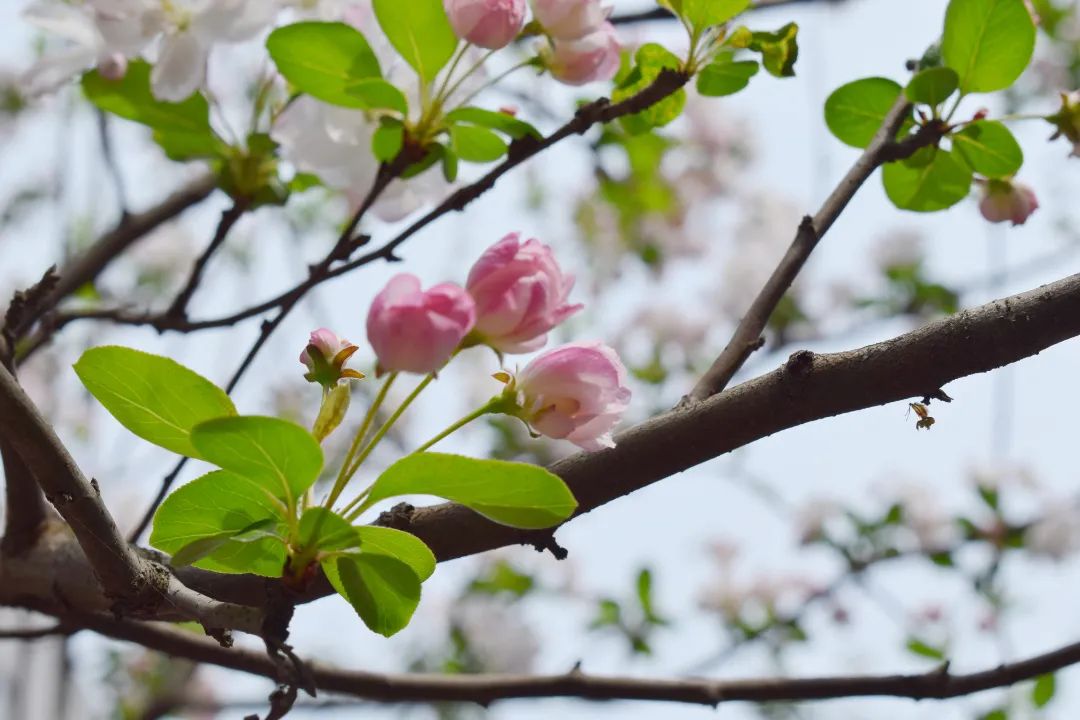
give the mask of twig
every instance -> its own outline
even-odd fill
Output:
[[[27,628],[0,630],[0,640],[10,640],[29,641],[58,636],[67,636],[79,631],[63,622],[59,622],[50,627],[40,628]]]
[[[17,352],[15,361],[18,365],[50,341],[54,333],[67,324],[67,320],[58,323],[52,311],[65,299],[84,285],[94,281],[113,260],[157,227],[173,219],[211,194],[216,186],[216,179],[209,174],[195,180],[157,205],[141,213],[124,215],[114,229],[104,234],[82,254],[64,265],[55,288],[36,309],[34,314],[26,318],[18,327],[9,329],[14,338],[22,338],[36,322],[41,324],[38,330]]]
[[[945,129],[932,124],[899,143],[893,139],[910,113],[911,106],[902,94],[892,107],[869,145],[825,201],[815,216],[805,216],[801,222],[792,243],[740,322],[725,348],[683,401],[683,405],[700,402],[723,390],[753,352],[763,346],[762,334],[772,314],[819,242],[870,175],[883,163],[908,157],[921,148],[938,143]]]
[[[335,669],[309,662],[314,679],[321,690],[385,702],[470,702],[485,706],[495,701],[517,698],[573,697],[596,700],[633,700],[678,702],[713,706],[732,701],[768,702],[820,700],[834,698],[885,696],[919,699],[946,699],[1011,685],[1080,663],[1080,643],[1073,643],[1028,659],[969,674],[951,674],[946,667],[919,674],[903,675],[747,679],[743,680],[664,679],[588,675],[576,669],[566,674],[540,676],[490,675],[387,674]],[[70,620],[102,634],[129,641],[176,656],[276,679],[277,668],[274,662],[263,654],[247,650],[226,649],[193,635],[167,627],[120,620],[102,616],[78,616]]]
[[[121,309],[109,309],[76,313],[58,318],[57,323],[62,324],[80,319],[100,319],[128,325],[150,325],[162,331],[169,330],[186,333],[232,325],[275,309],[290,307],[315,286],[377,260],[395,260],[397,248],[422,229],[449,212],[459,211],[493,187],[499,178],[525,161],[569,137],[586,132],[595,124],[604,123],[645,109],[675,92],[686,84],[688,77],[682,73],[664,69],[652,84],[636,95],[614,104],[604,97],[580,108],[572,119],[550,135],[540,140],[525,138],[512,143],[506,159],[478,180],[457,190],[437,206],[378,249],[324,272],[311,271],[306,279],[275,297],[226,316],[206,320],[177,322],[160,314],[139,314]]]
[[[114,188],[121,215],[120,223],[122,224],[129,216],[129,212],[127,208],[127,194],[122,173],[118,165],[109,133],[110,114],[99,108],[96,112],[100,144],[103,162]]]
[[[223,211],[211,241],[195,263],[183,288],[177,295],[165,313],[166,317],[181,319],[186,318],[187,305],[199,286],[204,271],[210,259],[223,244],[230,230],[233,226],[247,210],[248,204],[242,200],[236,200],[229,208]]]

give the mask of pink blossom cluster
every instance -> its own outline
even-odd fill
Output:
[[[594,81],[611,79],[618,69],[620,48],[615,28],[608,20],[611,8],[602,5],[600,0],[531,0],[534,19],[548,40],[540,54],[546,66],[555,78],[567,84],[579,85]],[[503,48],[519,36],[525,24],[526,0],[443,0],[451,25],[458,37],[480,47],[491,49]]]
[[[583,307],[567,301],[575,279],[561,269],[549,247],[532,238],[522,242],[518,233],[511,233],[484,252],[472,268],[464,288],[454,283],[441,283],[424,290],[418,277],[407,273],[395,274],[373,300],[366,322],[368,340],[375,353],[379,371],[435,374],[461,350],[481,344],[501,354],[531,352],[544,346],[549,332]],[[569,441],[589,451],[613,446],[611,431],[630,401],[630,391],[626,386],[626,371],[614,350],[596,342],[566,344],[535,357],[515,378],[505,375],[507,386],[497,410],[519,417],[542,435]],[[308,380],[333,384],[355,372],[342,369],[344,363],[356,348],[327,329],[315,331],[300,360],[309,368]]]

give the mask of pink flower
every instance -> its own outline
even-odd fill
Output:
[[[394,276],[373,301],[367,319],[367,335],[383,370],[412,372],[424,374],[436,371],[448,361],[475,323],[476,312],[473,300],[464,289],[451,283],[440,284],[422,292],[419,279],[412,274],[403,273]]]
[[[613,349],[599,343],[573,343],[551,350],[537,357],[518,375],[511,388],[516,394],[518,409],[515,413],[541,434],[555,439],[566,439],[589,452],[615,446],[610,432],[628,405],[632,393],[625,385],[627,372]]]
[[[578,40],[598,30],[604,24],[611,12],[611,8],[601,6],[601,0],[532,0],[533,11],[537,21],[542,25],[544,30],[550,37],[560,40]]]
[[[308,344],[300,355],[300,361],[310,370],[304,377],[311,382],[317,382],[328,388],[333,387],[341,378],[348,377],[363,379],[363,375],[355,370],[344,369],[344,365],[358,348],[347,340],[340,338],[329,329],[321,328],[311,333]]]
[[[984,218],[993,223],[1011,221],[1014,226],[1023,224],[1039,206],[1035,193],[1029,186],[1009,180],[1000,180],[990,179],[983,183],[983,197],[979,205],[980,211]]]
[[[556,79],[570,85],[580,85],[599,80],[610,80],[618,70],[620,59],[620,46],[615,28],[610,22],[604,22],[597,30],[577,40],[555,40],[552,47],[542,53],[546,65]]]
[[[451,24],[457,36],[475,45],[492,50],[503,48],[515,38],[523,27],[525,16],[525,0],[444,0],[444,6]]]
[[[516,353],[537,350],[545,344],[547,332],[584,306],[566,304],[574,282],[573,276],[562,272],[548,246],[532,238],[523,243],[519,242],[520,233],[512,233],[503,238],[484,253],[469,272],[466,288],[476,303],[477,317],[475,332],[479,340],[501,352]]]

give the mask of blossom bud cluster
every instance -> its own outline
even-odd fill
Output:
[[[407,273],[396,274],[374,298],[366,320],[367,337],[376,357],[379,372],[437,374],[460,350],[479,345],[489,346],[499,354],[532,352],[544,346],[549,332],[583,307],[567,301],[575,280],[561,269],[549,247],[532,238],[522,242],[518,233],[511,233],[484,252],[469,273],[465,287],[443,282],[424,290],[418,277]],[[491,402],[492,412],[503,412],[521,418],[537,432],[550,438],[566,439],[589,451],[612,446],[611,431],[630,401],[630,391],[626,386],[626,370],[613,350],[599,343],[573,343],[549,351],[533,359],[515,378],[506,373],[497,374],[507,385],[502,394]],[[360,376],[342,366],[357,348],[324,328],[314,332],[300,360],[310,369],[305,378],[331,388],[344,378]]]
[[[541,58],[554,77],[567,84],[578,85],[593,81],[610,79],[618,69],[620,48],[615,28],[608,20],[611,8],[602,5],[600,0],[532,0],[532,10],[537,25],[548,39],[541,51]],[[519,35],[524,27],[526,6],[525,0],[443,0],[451,25],[458,37],[480,47],[494,49],[505,47]]]

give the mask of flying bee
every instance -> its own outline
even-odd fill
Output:
[[[916,424],[916,429],[929,429],[935,423],[935,419],[930,415],[927,406],[922,403],[909,403],[909,413],[913,410],[919,418]]]

